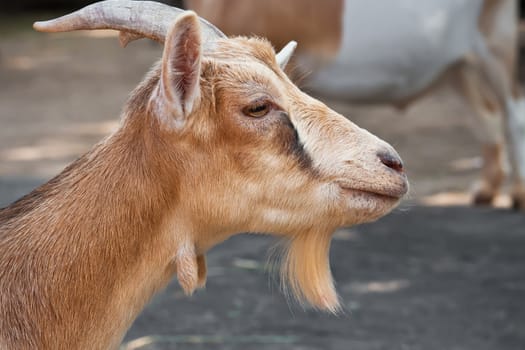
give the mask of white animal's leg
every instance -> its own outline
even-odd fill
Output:
[[[491,204],[498,193],[505,177],[505,173],[502,166],[503,162],[503,149],[501,144],[485,144],[482,148],[483,165],[481,174],[481,178],[476,184],[474,188],[474,195],[473,202],[478,205],[482,205]]]
[[[525,98],[521,95],[519,98],[508,101],[509,105],[508,109],[512,111],[513,118],[509,118],[509,131],[511,135],[511,140],[514,141],[517,172],[516,176],[513,180],[512,197],[513,195],[513,208],[525,210]]]
[[[476,42],[475,51],[478,56],[476,62],[480,72],[496,98],[503,108],[505,139],[509,156],[510,166],[513,183],[513,204],[515,208],[525,210],[525,121],[523,115],[524,110],[523,103],[515,100],[512,92],[513,80],[504,66],[487,48],[482,38]]]
[[[475,133],[482,144],[482,154],[483,162],[481,174],[481,178],[475,183],[474,188],[473,203],[483,205],[491,204],[494,198],[498,193],[505,177],[504,164],[504,145],[503,128],[502,124],[503,118],[501,110],[494,99],[487,90],[482,88],[479,73],[473,66],[467,63],[461,66],[458,71],[458,74],[461,79],[461,86],[459,92],[465,96],[476,117],[474,121],[475,125],[474,129]]]

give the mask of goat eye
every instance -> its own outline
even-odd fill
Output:
[[[263,117],[269,113],[270,109],[270,104],[266,102],[260,102],[252,105],[248,106],[243,109],[243,113],[248,116],[258,118]]]

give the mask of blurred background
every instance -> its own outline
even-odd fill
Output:
[[[498,209],[471,207],[473,185],[482,167],[481,143],[476,134],[477,123],[463,97],[451,86],[454,80],[444,81],[414,103],[402,108],[382,104],[364,105],[330,94],[308,83],[308,78],[326,57],[322,55],[320,61],[301,71],[301,61],[294,62],[294,73],[306,88],[341,114],[392,144],[403,158],[411,184],[411,193],[400,209],[376,223],[338,231],[334,237],[332,267],[347,313],[336,317],[302,309],[283,298],[265,265],[266,252],[275,241],[267,237],[239,236],[212,250],[209,256],[209,276],[207,289],[190,298],[184,297],[175,281],[156,298],[136,322],[126,338],[122,349],[506,349],[525,349],[525,214],[509,211],[508,182],[494,203]],[[102,31],[47,34],[33,32],[32,22],[64,14],[92,2],[71,0],[41,1],[3,1],[0,7],[0,206],[6,205],[51,177],[117,127],[119,113],[128,95],[160,55],[162,47],[146,40],[133,41],[125,50],[119,46],[116,31]],[[266,34],[254,29],[229,26],[226,18],[223,26],[216,24],[230,34]],[[226,7],[208,14],[216,19],[234,3],[226,1]],[[184,7],[193,2],[163,1],[173,6]],[[520,60],[515,74],[523,79],[523,65]],[[516,43],[522,49],[521,29]],[[312,29],[308,24],[297,35]],[[282,2],[282,11],[288,9],[289,3]],[[312,23],[322,14],[314,13]],[[202,6],[218,6],[204,1]],[[278,49],[283,42],[274,42]]]

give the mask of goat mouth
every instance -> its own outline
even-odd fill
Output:
[[[398,188],[385,189],[381,190],[377,189],[372,189],[358,188],[347,185],[346,184],[338,183],[338,185],[344,194],[348,194],[363,195],[383,200],[394,201],[399,201],[405,195],[407,191],[406,186],[402,186]]]

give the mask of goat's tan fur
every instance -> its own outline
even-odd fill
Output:
[[[334,311],[339,306],[328,263],[328,251],[332,232],[338,227],[375,219],[392,209],[407,189],[405,175],[385,166],[378,160],[377,151],[395,152],[391,147],[298,90],[278,67],[272,47],[265,40],[241,38],[219,40],[213,48],[201,53],[198,19],[190,12],[176,21],[169,34],[161,63],[154,68],[132,94],[124,110],[120,128],[56,177],[0,212],[0,347],[8,349],[104,349],[117,348],[126,330],[151,296],[176,275],[186,294],[205,284],[206,274],[205,252],[211,247],[238,232],[264,232],[278,234],[290,241],[283,265],[283,272],[296,296],[320,308]],[[242,108],[262,98],[272,102],[272,111],[259,119],[243,115]]]

